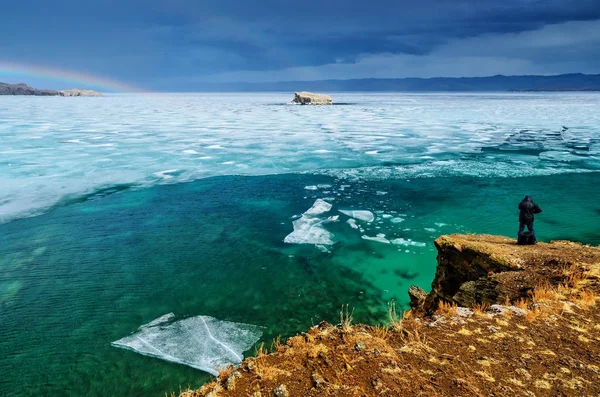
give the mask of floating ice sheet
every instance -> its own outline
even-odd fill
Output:
[[[332,205],[321,199],[317,199],[310,209],[303,213],[302,217],[293,221],[293,225],[294,231],[285,237],[284,243],[301,244],[330,245],[334,244],[333,238],[333,234],[322,227],[324,223],[337,221],[337,217],[331,217],[323,219],[318,216],[331,211]]]
[[[352,218],[359,220],[365,221],[370,223],[371,222],[375,219],[374,215],[372,212],[365,210],[340,210],[340,212]]]
[[[412,246],[422,247],[426,246],[426,243],[422,242],[412,241],[411,239],[397,238],[392,240],[391,239],[391,243],[395,245]]]
[[[136,333],[111,343],[113,346],[132,350],[143,355],[159,358],[164,360],[189,366],[217,376],[219,369],[231,364],[239,364],[243,359],[243,352],[249,349],[258,341],[262,334],[262,328],[254,325],[219,320],[209,316],[195,316],[176,321],[173,313],[169,313],[158,318],[147,324],[141,326]]]
[[[385,238],[385,234],[381,234],[381,233],[374,237],[363,235],[360,237],[365,240],[368,240],[382,243],[386,244],[390,244],[390,242],[389,240]]]

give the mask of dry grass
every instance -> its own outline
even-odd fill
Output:
[[[353,319],[354,307],[350,313],[349,309],[349,305],[347,304],[346,303],[345,308],[343,304],[342,307],[340,311],[340,328],[344,331],[349,332],[352,328],[352,323]]]
[[[390,328],[383,326],[377,325],[372,328],[372,332],[375,337],[385,340],[389,337],[389,332]]]
[[[579,294],[577,298],[575,299],[575,303],[579,305],[581,307],[586,309],[596,305],[596,302],[599,298],[597,294],[593,291],[588,290],[584,290],[579,293]]]
[[[281,335],[279,335],[272,341],[271,345],[271,349],[269,349],[273,352],[279,352],[283,350],[283,346],[281,342]]]
[[[437,308],[436,314],[447,316],[452,316],[456,315],[456,311],[458,306],[454,303],[444,302],[446,301],[440,301],[438,305],[438,310]]]
[[[486,303],[476,303],[472,308],[472,310],[475,316],[483,316],[490,307],[490,305]]]
[[[396,305],[395,300],[392,299],[388,304],[388,315],[390,323],[390,324],[394,324],[395,322],[399,321],[396,310]]]
[[[529,310],[530,304],[531,303],[529,300],[525,299],[520,299],[513,303],[514,306],[523,310]]]
[[[257,347],[255,349],[255,355],[256,357],[260,357],[264,356],[269,353],[267,349],[264,346],[264,342],[260,342],[262,343]]]
[[[235,370],[235,368],[233,365],[229,365],[221,370],[220,372],[219,370],[218,379],[221,381],[226,381],[231,375]]]

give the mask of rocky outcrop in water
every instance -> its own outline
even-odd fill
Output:
[[[14,84],[0,83],[0,95],[23,95],[46,96],[54,96],[58,95],[58,91],[48,90],[42,90],[33,88],[27,85],[22,83],[18,84]]]
[[[330,96],[322,94],[317,94],[309,92],[296,92],[292,101],[291,102],[292,104],[311,105],[332,105],[332,99]]]
[[[62,90],[58,92],[58,95],[68,97],[99,97],[103,95],[99,93],[99,92],[91,90],[86,90],[73,89],[69,90]]]

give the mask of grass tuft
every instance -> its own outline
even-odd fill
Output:
[[[347,304],[346,303],[345,308],[343,304],[342,307],[340,311],[340,328],[344,331],[349,332],[352,328],[352,323],[353,319],[354,307],[350,313],[349,309],[349,305]]]

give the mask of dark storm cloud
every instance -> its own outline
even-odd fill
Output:
[[[395,77],[415,75],[429,69],[431,73],[443,73],[444,69],[432,68],[429,63],[443,57],[448,75],[481,75],[500,59],[505,59],[507,73],[544,73],[589,71],[600,64],[596,41],[590,41],[589,30],[598,28],[593,22],[600,20],[600,4],[598,0],[550,1],[524,0],[491,1],[483,0],[446,0],[349,2],[340,0],[292,2],[277,0],[244,1],[234,0],[208,1],[102,0],[91,3],[71,0],[48,1],[33,0],[2,4],[2,10],[9,16],[0,27],[0,60],[80,69],[130,81],[151,88],[179,88],[193,81],[219,79],[228,80],[277,78],[290,79],[301,76],[328,77],[333,73],[338,78],[369,77],[369,66],[374,77],[389,72]],[[521,39],[538,40],[537,44],[529,47],[515,39],[519,34]],[[569,34],[569,43],[563,45],[557,36]],[[570,58],[568,63],[556,64],[556,56]],[[478,60],[479,68],[464,63],[465,59]],[[500,51],[491,54],[490,42]],[[553,45],[543,44],[545,34]],[[580,31],[580,36],[574,36],[567,31]],[[526,36],[530,31],[541,35]]]

